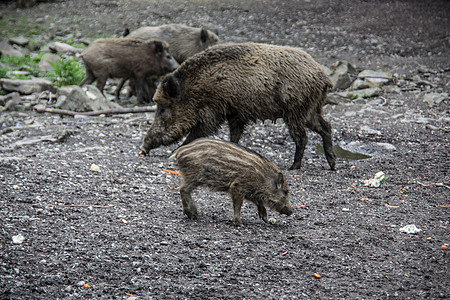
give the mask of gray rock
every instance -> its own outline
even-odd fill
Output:
[[[28,80],[8,79],[0,79],[0,87],[4,90],[14,92],[18,92],[21,94],[27,94],[38,93],[47,90],[54,92],[56,91],[51,82],[45,79],[41,78],[33,78]]]
[[[332,65],[329,69],[331,73],[329,73],[330,78],[333,84],[333,87],[337,89],[345,89],[349,87],[351,85],[352,81],[348,73],[352,73],[356,71],[354,66],[350,63],[346,61],[342,60],[341,60]]]
[[[377,96],[381,94],[382,93],[382,89],[380,88],[368,88],[359,90],[351,91],[347,91],[339,93],[337,94],[343,97],[351,98],[355,99],[362,98],[368,98]]]
[[[387,72],[377,71],[367,70],[363,70],[365,71],[360,72],[357,77],[362,79],[373,78],[377,78],[392,79],[393,75]]]
[[[444,100],[449,98],[449,94],[447,93],[441,93],[431,92],[433,93],[428,93],[424,95],[423,100],[423,102],[428,103],[429,106],[436,105],[434,104],[438,105]]]
[[[49,72],[53,70],[53,65],[52,67],[51,63],[56,63],[56,62],[61,60],[61,58],[57,55],[51,53],[47,53],[43,55],[40,62],[38,66],[39,70],[43,71],[44,72]]]
[[[356,70],[355,66],[347,61],[343,60],[341,60],[337,62],[330,66],[330,68],[333,72],[346,73],[352,73],[356,72]]]
[[[23,52],[15,48],[6,41],[0,41],[0,53],[1,55],[16,56],[22,56],[23,54]]]
[[[352,84],[351,83],[350,90],[356,90],[369,88],[374,87],[370,85],[370,83],[364,80],[358,78]]]
[[[83,49],[74,47],[65,43],[58,42],[54,42],[48,46],[50,51],[56,52],[59,53],[71,53],[73,54],[80,53],[84,50]]]
[[[26,38],[22,36],[21,36],[14,38],[10,38],[9,41],[10,44],[14,44],[19,46],[24,47],[29,44],[29,39]]]
[[[57,101],[56,106],[62,109],[80,112],[92,111],[96,111],[109,109],[116,108],[120,108],[121,106],[115,102],[109,101],[104,97],[96,87],[91,85],[88,85],[82,88],[77,86],[70,86],[58,89],[58,94],[59,96]]]
[[[352,83],[351,79],[347,73],[343,74],[335,73],[333,73],[330,77],[331,80],[335,89],[345,89],[349,87]]]
[[[358,78],[354,81],[349,90],[356,90],[363,89],[380,87],[388,84],[392,82],[393,76],[389,73],[385,72],[368,70],[365,70],[358,74]]]
[[[401,88],[395,85],[385,85],[387,86],[383,86],[382,89],[385,93],[393,93],[397,94],[401,93]]]

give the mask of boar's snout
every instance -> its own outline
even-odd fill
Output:
[[[164,69],[164,73],[169,73],[177,69],[179,66],[178,62],[169,54],[165,57]]]

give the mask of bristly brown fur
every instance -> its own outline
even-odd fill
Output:
[[[108,78],[134,78],[138,84],[138,100],[141,100],[144,87],[144,80],[147,76],[154,75],[163,75],[177,68],[178,64],[169,53],[169,46],[167,42],[160,40],[150,40],[146,41],[130,39],[107,38],[95,40],[81,55],[86,69],[86,76],[79,86],[97,81],[97,88],[102,92]]]
[[[171,157],[175,159],[183,176],[184,180],[180,190],[184,212],[189,218],[196,219],[198,215],[197,208],[191,196],[191,192],[198,186],[205,186],[215,191],[229,192],[233,201],[234,213],[233,220],[236,225],[241,225],[240,210],[244,199],[257,205],[259,216],[267,223],[267,213],[265,207],[269,207],[281,213],[289,215],[293,212],[287,195],[288,189],[284,176],[276,165],[254,151],[250,151],[241,146],[225,141],[205,139],[198,139],[176,150]]]
[[[155,120],[147,134],[141,147],[143,153],[161,145],[167,145],[178,141],[187,134],[184,145],[198,138],[213,134],[227,120],[230,130],[230,141],[237,143],[248,123],[260,120],[283,118],[296,145],[296,151],[291,169],[299,169],[307,140],[305,127],[315,131],[322,136],[326,157],[331,169],[335,169],[335,155],[332,148],[331,125],[322,118],[322,106],[325,104],[327,89],[331,87],[331,82],[321,66],[302,50],[290,47],[250,43],[230,44],[214,46],[188,59],[174,72],[166,76],[160,84],[154,96],[158,109]]]

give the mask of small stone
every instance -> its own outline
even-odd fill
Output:
[[[275,224],[276,223],[276,219],[272,217],[268,219],[268,222],[272,224]]]
[[[61,60],[61,58],[57,55],[51,53],[47,53],[42,56],[41,61],[40,61],[38,66],[39,70],[43,71],[44,72],[49,72],[53,70],[52,62],[53,63],[55,63]]]
[[[98,165],[94,164],[93,163],[90,167],[90,171],[95,172],[100,172],[100,167]]]
[[[9,41],[10,44],[14,44],[23,47],[29,44],[29,39],[26,38],[22,36],[21,36],[14,38],[10,38]]]
[[[429,93],[425,94],[423,98],[423,102],[428,103],[429,106],[436,105],[438,105],[443,101],[449,98],[449,94],[447,93],[438,93],[432,92],[434,93]]]
[[[12,237],[12,239],[13,243],[16,244],[22,244],[24,242],[25,238],[22,234],[19,234]]]
[[[411,234],[415,234],[421,231],[423,231],[415,226],[417,225],[411,224],[409,225],[407,225],[399,229],[400,232]]]
[[[85,285],[85,281],[79,281],[76,285],[80,287],[83,287]]]

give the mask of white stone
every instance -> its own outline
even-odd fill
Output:
[[[54,91],[56,90],[53,86],[51,82],[45,79],[41,78],[33,78],[28,80],[8,79],[0,79],[0,87],[4,90],[14,92],[18,92],[21,94],[26,94],[39,93],[46,90]]]
[[[431,106],[435,104],[437,105],[439,104],[446,99],[450,98],[448,93],[440,93],[432,92],[434,93],[429,93],[425,94],[423,98],[423,102],[428,103],[429,106]]]

